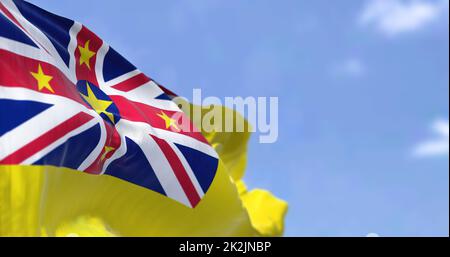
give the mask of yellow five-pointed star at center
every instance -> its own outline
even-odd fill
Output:
[[[172,127],[176,130],[179,131],[180,129],[178,128],[176,120],[171,118],[165,113],[162,110],[161,113],[157,114],[157,115],[165,121],[165,125],[166,129],[170,129],[168,128]]]
[[[82,96],[98,114],[104,113],[114,124],[114,114],[105,110],[114,102],[110,101],[102,100],[97,98],[90,87],[88,83],[86,83],[87,91],[87,96],[82,94]]]
[[[85,64],[88,68],[90,71],[90,60],[96,53],[90,50],[89,47],[90,40],[87,40],[84,45],[84,47],[78,46],[79,52],[80,52],[79,65]]]
[[[44,73],[40,64],[38,64],[38,71],[36,72],[30,72],[33,77],[37,80],[38,86],[38,90],[41,91],[45,88],[51,92],[54,93],[54,91],[50,85],[49,83],[53,78],[54,77],[44,74]]]

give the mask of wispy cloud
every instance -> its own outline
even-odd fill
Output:
[[[444,156],[449,154],[449,120],[436,120],[432,125],[432,129],[436,136],[433,138],[423,142],[419,144],[415,147],[413,152],[415,156],[420,157],[440,156]]]
[[[341,75],[352,77],[358,77],[362,76],[366,72],[366,68],[365,65],[362,60],[358,58],[353,57],[344,60],[340,62],[336,65],[333,68],[333,74],[343,76]]]
[[[394,36],[402,33],[415,31],[421,29],[435,21],[444,14],[448,13],[449,1],[447,0],[370,0],[363,10],[359,18],[360,24],[368,26],[373,26],[381,32],[389,36]]]

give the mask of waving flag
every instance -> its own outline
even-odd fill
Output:
[[[182,118],[183,114],[177,105],[168,97],[157,83],[142,73],[90,30],[77,22],[54,15],[23,1],[0,1],[0,115],[2,119],[0,126],[0,164],[48,165],[73,169],[92,174],[104,174],[113,176],[167,196],[191,207],[195,207],[207,191],[213,181],[218,163],[218,156],[202,135],[188,122],[182,128],[172,116]]]
[[[189,104],[171,101],[172,93],[145,75],[87,28],[79,23],[50,13],[22,0],[0,0],[0,235],[27,236],[61,236],[70,235],[93,236],[227,236],[282,235],[284,218],[288,204],[262,189],[247,190],[242,180],[246,164],[246,146],[250,133],[198,131],[177,105]],[[241,116],[231,110],[222,107],[223,112],[234,112],[222,118],[233,117],[231,122],[247,122]]]

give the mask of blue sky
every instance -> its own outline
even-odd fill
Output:
[[[219,1],[215,0],[141,1],[68,1],[30,0],[36,4],[53,12],[82,22],[108,42],[144,72],[179,95],[192,96],[192,88],[202,88],[205,96],[279,96],[279,140],[273,144],[259,144],[255,136],[250,143],[248,171],[245,178],[250,187],[265,187],[289,202],[290,206],[286,221],[286,236],[364,236],[372,232],[384,236],[449,236],[449,162],[448,158],[449,74],[449,32],[448,1],[434,0],[377,0],[355,1],[297,0]]]

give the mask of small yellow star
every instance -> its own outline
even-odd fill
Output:
[[[171,127],[178,131],[180,130],[176,124],[177,124],[176,120],[171,118],[165,113],[162,110],[161,113],[157,115],[165,121],[165,125],[166,129],[169,129]]]
[[[84,47],[78,46],[80,53],[79,65],[85,64],[88,68],[90,71],[90,60],[96,53],[90,50],[89,47],[90,40],[87,40],[85,43]]]
[[[49,83],[53,78],[54,77],[44,74],[44,73],[40,64],[38,64],[38,69],[37,73],[33,72],[30,72],[33,77],[37,80],[38,84],[38,90],[41,91],[45,88],[51,92],[54,93],[54,91],[50,85]]]
[[[104,148],[104,152],[101,157],[101,161],[103,161],[106,157],[107,154],[115,149],[115,148],[109,146],[105,146]]]
[[[110,101],[102,100],[97,98],[90,87],[88,83],[86,83],[87,91],[88,95],[87,96],[82,94],[82,96],[98,114],[104,113],[114,124],[114,114],[105,110],[114,102]]]

